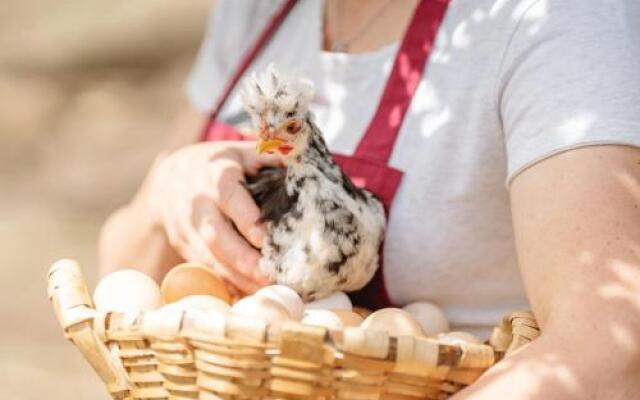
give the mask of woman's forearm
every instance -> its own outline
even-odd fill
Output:
[[[126,267],[131,267],[142,270],[159,281],[170,268],[183,260],[170,245],[163,227],[153,220],[149,207],[148,194],[151,178],[160,160],[168,154],[185,145],[194,143],[208,116],[196,109],[185,98],[174,122],[170,128],[164,151],[159,154],[151,168],[145,182],[131,203],[113,212],[103,226],[100,237],[99,246],[101,275],[116,269]]]
[[[640,149],[634,147],[605,145],[585,147],[557,154],[530,167],[515,178],[510,188],[511,202],[519,264],[532,308],[542,328],[543,336],[526,349],[504,363],[461,398],[482,399],[601,399],[605,400],[637,398],[640,390],[640,250],[639,165]],[[505,396],[511,390],[515,395]]]
[[[555,335],[544,335],[494,366],[474,384],[452,398],[456,400],[494,400],[498,399],[521,400],[582,400],[593,399],[620,400],[634,398],[640,393],[639,364],[636,352],[622,349],[596,334],[593,338],[588,330],[568,329]],[[580,339],[573,335],[582,335]]]
[[[181,257],[170,246],[163,228],[152,220],[142,207],[144,205],[134,202],[115,211],[104,224],[100,236],[99,248],[100,258],[100,271],[102,275],[119,268],[135,268],[143,271],[159,282],[168,270],[176,264],[182,261]]]

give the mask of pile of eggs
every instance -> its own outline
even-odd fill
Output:
[[[442,311],[436,306],[427,302],[412,303],[402,308],[387,308],[372,312],[363,308],[353,306],[348,296],[340,291],[328,297],[304,304],[298,294],[291,288],[281,285],[266,286],[250,296],[234,301],[224,283],[205,265],[187,263],[178,265],[168,273],[159,287],[153,279],[138,270],[126,269],[116,271],[104,277],[96,288],[93,296],[96,309],[102,311],[133,312],[160,309],[194,310],[206,312],[212,311],[235,314],[258,319],[274,324],[290,320],[334,330],[340,330],[346,327],[358,327],[369,330],[384,331],[393,336],[409,335],[414,336],[436,337],[445,344],[458,344],[462,342],[482,343],[477,337],[465,332],[449,332],[449,324]]]

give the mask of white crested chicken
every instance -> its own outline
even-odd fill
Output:
[[[285,168],[262,169],[257,176],[247,178],[246,186],[261,209],[261,219],[267,223],[267,238],[262,248],[261,270],[274,281],[294,289],[307,301],[324,297],[336,291],[355,291],[365,286],[372,278],[379,265],[378,251],[383,238],[386,220],[382,203],[370,192],[357,188],[335,162],[308,107],[315,91],[310,81],[296,77],[282,75],[271,66],[262,74],[253,76],[245,80],[242,92],[243,103],[252,120],[253,127],[259,131],[257,153],[273,153],[280,156]]]

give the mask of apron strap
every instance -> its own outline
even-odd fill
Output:
[[[421,79],[441,22],[448,6],[449,0],[421,0],[417,6],[412,19],[405,34],[400,48],[396,56],[394,64],[380,101],[379,106],[355,152],[354,156],[378,160],[387,165],[405,116],[417,87]]]
[[[222,94],[210,115],[206,125],[201,134],[201,141],[206,140],[207,134],[215,122],[218,115],[234,88],[255,59],[277,30],[297,2],[297,0],[285,0],[279,9],[275,13],[254,44],[249,51],[245,53],[233,75],[229,80]]]

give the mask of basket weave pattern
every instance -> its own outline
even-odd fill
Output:
[[[68,260],[54,264],[49,273],[49,296],[66,337],[75,344],[105,383],[113,399],[199,399],[203,400],[234,399],[385,399],[392,400],[445,399],[476,380],[484,371],[510,352],[536,338],[540,333],[531,312],[516,312],[505,318],[495,330],[488,344],[473,344],[447,345],[430,338],[405,336],[391,337],[386,333],[355,328],[333,331],[293,322],[278,326],[270,326],[259,320],[232,315],[172,310],[160,310],[142,313],[103,313],[95,310],[79,267],[76,263]]]

